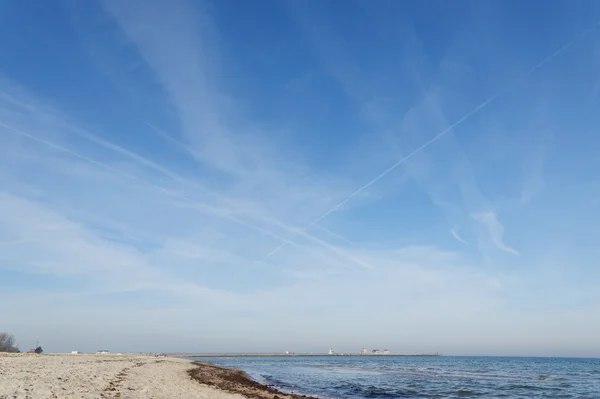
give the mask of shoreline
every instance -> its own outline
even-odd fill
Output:
[[[254,381],[245,372],[191,360],[172,357],[157,357],[150,355],[108,354],[10,354],[0,353],[0,399],[106,398],[155,399],[189,398],[210,399],[318,399],[310,396],[284,393],[274,388]]]
[[[188,375],[199,383],[205,385],[233,394],[239,394],[251,399],[319,399],[311,396],[282,392],[271,386],[259,383],[254,380],[243,371],[238,369],[222,367],[209,363],[193,361],[194,368],[188,370]]]

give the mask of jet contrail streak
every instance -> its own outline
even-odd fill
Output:
[[[468,119],[485,108],[491,103],[515,85],[532,74],[562,53],[571,47],[577,42],[600,27],[600,21],[597,21],[595,24],[588,28],[528,70],[528,71],[512,81],[506,88],[497,92],[482,102],[451,125],[386,169],[374,178],[359,188],[339,203],[309,224],[301,231],[306,231],[319,222],[340,208],[357,195],[380,180],[394,170],[403,163],[434,143]],[[261,261],[266,260],[286,245],[286,243],[282,243],[267,254]]]
[[[142,179],[134,175],[124,172],[109,165],[91,158],[47,140],[40,138],[25,131],[4,123],[0,120],[0,126],[13,131],[18,134],[43,144],[51,148],[64,152],[87,162],[105,169],[116,174],[149,186],[154,189],[172,197],[178,198],[194,205],[200,211],[206,214],[210,214],[219,216],[277,239],[286,244],[291,245],[318,257],[320,257],[330,262],[346,266],[344,263],[337,259],[332,258],[321,253],[304,247],[291,240],[285,238],[281,236],[232,216],[219,210],[196,201],[183,195]]]
[[[290,226],[277,220],[249,210],[244,210],[243,212],[262,220],[268,223],[279,226],[293,234],[294,237],[302,236],[323,246],[324,247],[333,251],[364,268],[372,268],[372,266],[364,261],[329,243],[309,234],[300,228]],[[141,120],[141,122],[153,129],[158,135],[179,147],[193,156],[195,156],[195,152],[190,147],[167,134],[157,127],[148,122]],[[227,203],[231,202],[228,198],[201,185],[186,181],[185,184],[196,186],[204,190],[220,197]],[[288,244],[287,240],[282,240],[281,244]],[[257,262],[261,263],[262,261]]]
[[[203,185],[188,180],[174,172],[136,153],[123,148],[88,131],[68,124],[61,121],[60,123],[79,136],[109,150],[123,155],[144,166],[155,170],[169,178],[179,183],[199,188],[213,195],[217,195],[226,203],[231,205],[230,199],[219,193],[214,191]],[[363,262],[335,246],[317,238],[295,227],[267,218],[263,215],[247,210],[242,210],[244,213],[272,224],[276,224],[288,231],[295,237],[301,235],[312,241],[317,243],[342,255],[351,261],[363,267],[370,267]],[[212,213],[263,233],[276,239],[281,243],[289,244],[314,254],[327,259],[331,261],[331,257],[321,254],[317,251],[309,250],[298,244],[268,230],[229,215],[225,216],[214,209]],[[109,166],[98,162],[55,144],[20,130],[19,133],[56,149],[67,152],[82,159],[107,168],[124,176],[124,172],[117,171]],[[190,148],[167,134],[155,126],[145,121],[139,121],[153,129],[157,134],[186,151],[195,157],[196,153]],[[31,106],[10,97],[9,100],[32,111]],[[15,127],[3,124],[7,128],[17,131]],[[126,174],[130,178],[139,179],[134,176]],[[158,185],[154,188],[165,190]],[[210,209],[205,204],[204,211]],[[6,96],[6,92],[1,95]]]

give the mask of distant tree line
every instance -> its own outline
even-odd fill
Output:
[[[20,352],[15,342],[16,342],[15,336],[11,334],[6,332],[0,332],[0,352],[5,352],[16,353]]]

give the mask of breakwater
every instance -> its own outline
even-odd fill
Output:
[[[432,356],[442,356],[441,353],[436,352],[434,353],[412,354],[398,354],[394,353],[388,354],[376,354],[368,353],[364,354],[358,353],[336,353],[332,354],[324,353],[176,353],[168,354],[168,356],[175,357],[189,358],[192,357],[311,357],[324,356],[328,357],[345,356],[368,357],[409,357]]]

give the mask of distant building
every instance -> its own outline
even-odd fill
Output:
[[[72,351],[71,354],[80,354],[80,352],[78,351]]]
[[[107,350],[101,350],[96,353],[97,354],[109,354],[111,353]]]
[[[329,355],[333,355],[334,353],[333,349],[330,348],[328,352]]]
[[[360,352],[362,354],[367,354],[368,352],[366,348],[362,348]]]
[[[377,349],[373,349],[372,352],[372,354],[381,354],[381,350]]]
[[[382,352],[383,355],[388,355],[392,353],[388,350],[388,349],[384,349]]]

